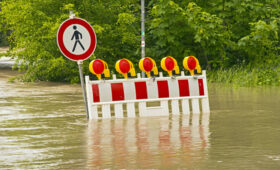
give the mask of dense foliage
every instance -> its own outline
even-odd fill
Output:
[[[182,60],[185,56],[192,55],[197,56],[204,68],[210,70],[210,80],[217,82],[234,82],[245,81],[242,85],[280,84],[279,33],[279,28],[280,0],[174,0],[146,0],[146,55],[155,59],[159,66],[160,58],[170,55],[176,58],[182,69]],[[109,63],[109,67],[114,71],[114,62],[121,58],[131,59],[136,66],[141,55],[140,46],[140,0],[111,0],[101,1],[85,0],[81,1],[75,0],[62,1],[56,0],[22,0],[18,1],[10,0],[3,0],[1,4],[0,19],[2,32],[11,31],[10,37],[11,55],[16,55],[22,64],[20,70],[26,70],[25,79],[30,80],[69,81],[78,82],[78,71],[76,63],[65,59],[60,52],[56,44],[56,34],[60,24],[69,17],[69,11],[73,10],[76,15],[89,21],[95,29],[98,40],[98,45],[94,54],[90,59],[96,58],[103,58]],[[87,66],[89,61],[84,62],[84,71],[88,72]],[[254,79],[253,84],[249,80],[250,74]]]

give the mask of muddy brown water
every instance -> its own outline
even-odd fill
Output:
[[[134,169],[255,169],[280,169],[280,87],[234,88],[210,83],[209,88],[211,113],[207,123],[200,126],[193,126],[188,124],[188,117],[161,117],[88,121],[86,119],[80,85],[43,82],[35,83],[9,83],[8,78],[19,73],[6,70],[0,70],[0,169]]]

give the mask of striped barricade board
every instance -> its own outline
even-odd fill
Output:
[[[89,119],[108,118],[114,117],[117,118],[142,116],[168,116],[170,112],[175,115],[179,115],[181,113],[187,115],[191,110],[193,114],[199,114],[201,110],[204,113],[210,113],[206,76],[206,71],[202,71],[202,75],[194,76],[185,76],[183,71],[180,76],[174,77],[165,77],[161,76],[154,78],[141,78],[139,72],[137,78],[131,79],[116,79],[115,74],[113,80],[100,80],[90,81],[88,76],[86,76],[86,84],[88,105],[89,115]],[[152,104],[158,104],[155,106],[148,106]],[[171,109],[169,109],[169,104],[170,102]]]

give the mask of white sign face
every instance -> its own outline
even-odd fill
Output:
[[[69,26],[68,26],[63,34],[63,42],[67,50],[71,53],[76,55],[80,55],[84,53],[89,49],[91,41],[90,35],[87,29],[81,25],[79,24],[73,24]]]

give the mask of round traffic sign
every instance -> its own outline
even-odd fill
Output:
[[[78,18],[72,18],[74,19],[69,19],[63,22],[58,30],[57,35],[57,43],[60,49],[64,56],[73,61],[84,60],[90,57],[93,53],[96,47],[97,39],[94,31],[90,24],[86,21],[82,19]]]

